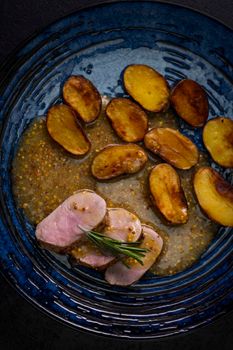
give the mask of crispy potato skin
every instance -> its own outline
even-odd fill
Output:
[[[89,123],[94,121],[99,116],[101,109],[102,102],[101,97],[98,91],[92,82],[80,75],[81,76],[71,76],[65,83],[63,87],[63,95],[64,101],[74,109],[78,115],[80,119],[82,119],[85,123]]]
[[[75,112],[68,106],[63,104],[58,104],[60,105],[55,105],[50,108],[47,114],[46,122],[48,131],[51,137],[58,143],[66,150],[74,155],[81,156],[86,154],[90,149],[91,145],[81,126],[77,123],[76,116]]]
[[[145,136],[144,141],[145,145],[149,150],[158,155],[165,160],[175,167],[184,170],[189,169],[193,166],[198,162],[199,156],[198,150],[194,143],[189,139],[178,131],[174,129],[168,128],[154,128],[148,132]]]
[[[218,117],[208,121],[204,127],[203,132],[203,141],[212,158],[213,158],[215,162],[224,167],[228,167],[233,168],[233,120],[225,117]]]
[[[143,140],[143,139],[148,128],[148,121],[147,116],[143,109],[137,105],[137,104],[126,98],[113,98],[107,106],[106,110],[106,114],[111,123],[113,128],[119,137],[123,140],[127,142],[137,142]]]
[[[186,223],[188,219],[188,211],[186,199],[181,185],[179,176],[173,167],[165,163],[163,163],[158,165],[153,168],[150,174],[149,181],[150,189],[154,205],[158,208],[168,222],[172,224],[179,224]]]
[[[92,175],[96,178],[100,180],[104,180],[109,179],[125,174],[132,174],[137,172],[143,168],[148,158],[145,152],[142,148],[135,144],[125,144],[123,145],[110,145],[103,149],[98,153],[94,159],[91,167]]]
[[[176,111],[178,115],[193,127],[199,127],[203,126],[206,121],[208,117],[209,110],[208,101],[207,95],[204,89],[196,82],[192,80],[188,79],[184,79],[177,84],[172,91],[170,100],[172,105]]]
[[[169,104],[169,100],[170,92],[168,84],[164,77],[154,69],[146,65],[134,64],[135,65],[130,65],[125,69],[123,77],[124,83],[125,88],[129,95],[136,101],[144,108],[149,111],[154,112],[158,112],[166,110]]]
[[[201,167],[195,174],[193,184],[194,182],[194,188],[199,204],[208,217],[212,220],[224,226],[233,226],[233,187],[220,176],[219,173],[210,167]]]

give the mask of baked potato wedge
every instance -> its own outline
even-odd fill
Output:
[[[161,163],[154,167],[151,172],[149,178],[149,184],[153,202],[156,207],[162,214],[169,223],[174,224],[179,224],[186,223],[188,219],[188,211],[186,199],[182,188],[179,176],[173,167],[165,163]]]
[[[65,83],[63,87],[63,95],[64,101],[74,109],[78,115],[80,119],[87,123],[93,122],[99,115],[101,111],[102,102],[100,93],[98,91],[91,81],[80,75],[81,76],[71,76]]]
[[[70,153],[74,155],[81,156],[86,154],[90,150],[91,144],[80,125],[78,124],[75,112],[68,106],[64,104],[59,104],[51,107],[48,112],[46,120],[47,129],[51,137],[66,150]]]
[[[132,174],[137,172],[143,168],[148,158],[146,153],[142,148],[135,144],[124,144],[122,145],[112,145],[108,146],[100,151],[95,157],[92,163],[91,170],[94,177],[100,180],[105,180],[109,179],[125,174]]]
[[[127,142],[137,142],[143,140],[148,128],[148,121],[147,116],[143,109],[135,103],[130,100],[126,98],[113,98],[107,106],[106,110],[106,114],[113,128],[119,137],[123,140]]]
[[[146,65],[138,64],[128,65],[125,70],[123,75],[124,85],[126,90],[128,94],[144,108],[149,111],[154,112],[158,112],[166,110],[169,104],[169,98],[170,92],[168,84],[164,77],[154,69]]]
[[[177,84],[172,91],[170,100],[172,105],[176,111],[177,114],[189,124],[194,127],[202,127],[208,118],[209,108],[207,95],[204,89],[196,82],[190,79],[184,79]]]
[[[199,155],[198,150],[194,143],[188,138],[182,134],[177,130],[169,128],[154,128],[148,132],[145,136],[144,141],[146,147],[155,154],[159,155],[162,158],[175,167],[184,170],[189,169],[193,166],[198,162]]]
[[[205,126],[203,130],[203,141],[212,158],[213,158],[215,162],[224,167],[233,167],[233,120],[225,117],[218,117],[208,121]]]
[[[224,226],[233,226],[233,188],[220,174],[210,167],[202,167],[195,173],[194,178],[194,188],[197,198],[199,204],[203,210],[207,215],[210,219]]]

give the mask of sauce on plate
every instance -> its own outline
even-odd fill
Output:
[[[28,219],[34,224],[38,223],[68,197],[80,189],[86,188],[96,191],[106,200],[108,207],[122,207],[136,214],[142,222],[153,226],[164,239],[164,247],[162,253],[150,271],[158,275],[169,275],[182,271],[193,264],[207,248],[217,231],[218,226],[203,215],[194,197],[192,182],[193,173],[200,166],[208,165],[207,157],[200,153],[199,163],[190,170],[178,170],[189,207],[189,221],[185,224],[175,226],[167,225],[158,212],[153,208],[150,198],[148,182],[148,174],[154,165],[163,161],[158,157],[151,156],[144,169],[138,173],[127,177],[117,178],[112,181],[99,182],[91,176],[90,168],[93,158],[100,149],[110,144],[122,143],[111,127],[103,111],[97,121],[84,128],[92,144],[91,150],[87,156],[81,159],[76,158],[65,151],[48,135],[45,118],[36,118],[22,136],[19,147],[13,162],[12,173],[13,190],[18,206],[23,209]],[[177,128],[176,121],[173,114],[170,110],[164,113],[149,114],[149,127],[168,127]],[[103,106],[107,103],[108,99],[103,97]]]

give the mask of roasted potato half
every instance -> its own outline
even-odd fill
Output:
[[[153,168],[150,174],[149,180],[150,190],[152,196],[152,200],[154,204],[159,210],[163,215],[168,222],[172,224],[179,224],[186,223],[188,219],[188,211],[186,199],[182,188],[179,176],[173,167],[168,164],[162,163]]]
[[[126,90],[131,97],[136,101],[144,108],[149,111],[154,112],[159,112],[164,110],[168,107],[169,103],[169,97],[170,93],[168,84],[164,77],[154,69],[146,65],[138,64],[134,64],[128,66],[125,70],[123,75],[124,85]]]
[[[109,179],[125,174],[132,174],[137,172],[143,168],[147,160],[147,156],[145,152],[142,148],[137,145],[133,144],[126,144],[122,145],[112,145],[108,146],[100,151],[96,156],[93,161],[91,168],[92,173],[94,177],[100,180],[104,180]]]
[[[46,125],[47,123],[47,129],[51,137],[58,143],[66,150],[74,155],[80,156],[86,154],[89,150],[91,145],[85,133],[81,127],[77,122],[75,113],[69,106],[62,104],[58,104],[60,105],[55,105],[50,108],[47,114]]]
[[[196,82],[192,80],[188,79],[184,79],[177,84],[174,88],[171,93],[171,103],[178,115],[180,117],[186,121],[189,124],[194,127],[199,127],[203,126],[206,121],[208,117],[209,110],[208,101],[207,95],[204,89]]]
[[[144,141],[145,145],[149,150],[158,155],[172,165],[177,168],[185,170],[190,168],[195,165],[198,161],[199,155],[198,150],[194,143],[188,138],[175,129],[167,128],[154,128],[148,132],[145,136]]]
[[[213,169],[210,167],[202,167],[195,173],[194,180],[194,189],[199,203],[201,207],[210,219],[224,226],[233,226],[233,187]]]
[[[71,76],[65,83],[63,87],[63,97],[65,102],[69,105],[76,111],[78,115],[85,123],[89,123],[94,121],[99,115],[101,111],[101,107],[102,103],[101,97],[98,91],[91,81],[80,75],[81,76]]]
[[[233,120],[223,117],[217,117],[207,122],[203,130],[203,141],[205,146],[216,163],[217,163],[224,167],[233,167]]]
[[[107,106],[106,110],[106,114],[111,123],[112,127],[121,139],[127,142],[137,142],[143,140],[143,139],[148,128],[148,121],[147,116],[143,109],[136,104],[130,100],[126,98],[113,98]]]

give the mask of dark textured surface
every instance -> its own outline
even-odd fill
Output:
[[[94,347],[96,337],[81,334],[74,332],[59,324],[49,319],[33,308],[23,300],[1,280],[3,286],[1,289],[2,296],[1,301],[1,331],[0,344],[2,348],[13,349],[23,344],[23,348],[28,348],[32,343],[35,348],[45,349],[50,348],[59,349],[64,347],[69,348],[79,347],[80,348]],[[213,325],[206,328],[191,335],[172,339],[165,342],[160,342],[159,346],[165,349],[166,347],[175,348],[178,346],[184,348],[191,348],[211,346],[217,343],[221,344],[221,348],[229,349],[232,342],[232,316],[228,316],[227,318],[220,320]],[[1,33],[7,33],[7,24],[9,27],[9,17],[20,20],[24,17],[23,22],[19,22],[19,27],[17,27],[17,21],[10,21],[12,24],[11,31],[14,27],[17,34],[11,34],[11,38],[17,38],[18,34],[22,35],[25,31],[19,29],[25,29],[27,36],[36,28],[29,26],[37,23],[36,29],[39,29],[46,24],[54,19],[63,15],[62,7],[56,6],[56,11],[61,10],[55,17],[49,15],[53,1],[50,1],[50,11],[46,10],[41,6],[41,13],[47,13],[41,22],[37,17],[40,13],[37,5],[45,3],[38,1],[33,8],[33,1],[24,8],[24,5],[28,2],[23,2],[22,6],[17,10],[17,14],[13,14],[9,7],[12,1],[8,1],[4,9],[8,8],[9,13],[7,15],[8,19],[2,27]],[[17,39],[12,43],[5,35],[5,39],[1,41],[0,47],[3,48],[1,52],[5,53],[7,47],[10,51],[17,43]],[[118,345],[115,341],[103,340],[98,341],[99,346],[110,346],[117,349],[120,348],[120,342]],[[31,13],[29,10],[32,5],[36,18],[32,17],[31,22],[27,22],[27,18],[19,14]],[[125,348],[133,348],[139,349],[145,346],[145,343],[140,343],[136,345],[125,345]],[[71,6],[75,3],[71,1],[69,9],[67,13],[75,9]],[[148,343],[147,348],[154,347],[153,343]],[[217,9],[215,14],[212,8],[212,15],[220,13]],[[209,5],[205,5],[205,11],[207,11]],[[226,9],[221,2],[222,8]],[[47,15],[47,22],[44,21]],[[57,13],[53,11],[53,16]],[[17,1],[13,2],[16,6]],[[24,38],[23,35],[20,40]]]
[[[38,31],[50,23],[82,7],[98,3],[98,0],[71,0],[67,1],[59,0],[22,0],[0,0],[0,57],[4,58],[7,53],[11,52],[22,40],[26,39],[33,33]],[[233,0],[225,0],[221,1],[217,0],[177,0],[175,1],[169,0],[163,2],[178,4],[193,8],[214,17],[223,22],[227,25],[233,28],[233,21],[232,16],[233,4]]]
[[[0,307],[0,348],[5,350],[23,349],[44,350],[57,349],[55,350],[70,349],[77,349],[81,350],[88,349],[137,350],[145,349],[149,350],[153,350],[159,347],[160,350],[172,350],[176,349],[189,350],[198,350],[215,349],[228,350],[232,349],[233,335],[233,314],[216,321],[214,324],[192,333],[188,335],[159,341],[139,342],[125,342],[98,337],[75,331],[53,320],[30,305],[0,277],[1,292]]]

